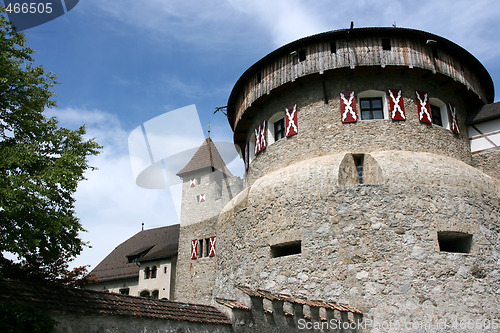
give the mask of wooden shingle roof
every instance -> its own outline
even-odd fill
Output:
[[[105,315],[128,316],[194,322],[210,324],[231,325],[227,317],[212,306],[190,304],[159,300],[155,300],[139,297],[83,289],[67,288],[62,286],[0,279],[0,303],[7,304],[22,304],[32,306],[45,311],[52,311],[88,315]]]
[[[136,262],[129,262],[134,258],[139,262],[161,259],[170,257],[176,254],[178,250],[179,229],[180,224],[144,230],[136,234],[119,245],[90,272],[100,281],[105,281],[138,277],[139,273],[139,269]]]
[[[181,177],[181,178],[192,172],[207,169],[208,172],[212,172],[218,170],[230,177],[233,176],[226,166],[225,163],[211,138],[209,136],[199,148],[185,167],[177,173],[177,176]]]

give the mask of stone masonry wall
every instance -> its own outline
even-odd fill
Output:
[[[471,164],[470,148],[465,123],[467,109],[460,95],[452,93],[444,86],[431,80],[424,80],[417,76],[396,74],[386,70],[383,74],[358,73],[352,72],[325,78],[325,89],[329,104],[324,103],[324,92],[321,80],[293,84],[261,105],[258,113],[254,116],[247,135],[248,141],[254,129],[263,119],[268,119],[277,112],[292,104],[297,104],[298,134],[270,145],[251,162],[246,181],[250,184],[265,174],[296,162],[347,150],[358,153],[385,150],[421,151],[454,157]],[[358,94],[367,90],[376,90],[384,92],[394,88],[402,89],[407,121],[379,120],[359,120],[355,123],[343,124],[341,118],[339,93],[352,89]],[[446,103],[451,102],[456,106],[461,134],[457,136],[448,130],[436,125],[424,124],[419,121],[415,90],[427,91],[430,98],[437,98]],[[360,115],[359,101],[356,108]]]
[[[216,243],[216,257],[203,257],[191,260],[191,240],[196,239],[205,239],[216,235],[216,229],[217,217],[213,217],[201,222],[185,226],[181,226],[179,237],[178,257],[176,269],[176,278],[175,301],[186,302],[198,304],[209,304],[213,303],[213,290],[215,278],[216,261],[218,254],[218,244]]]
[[[242,284],[254,289],[262,288],[273,292],[341,302],[361,309],[369,319],[390,322],[420,322],[486,319],[500,317],[500,253],[499,190],[495,181],[483,173],[458,160],[443,155],[392,150],[369,153],[383,172],[380,184],[338,185],[339,168],[346,153],[341,152],[295,163],[257,179],[225,207],[218,221],[218,267],[214,294],[218,297],[246,301],[233,285]],[[463,232],[473,235],[471,253],[441,252],[436,234],[441,231]],[[271,246],[301,240],[301,253],[272,258]],[[390,332],[408,332],[395,329]]]
[[[492,177],[500,179],[500,148],[498,147],[479,152],[472,155],[472,162],[475,167],[481,170]]]

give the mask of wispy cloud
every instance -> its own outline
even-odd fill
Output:
[[[70,128],[74,128],[86,123],[88,137],[93,137],[104,147],[102,153],[98,156],[90,158],[90,164],[98,169],[86,174],[87,180],[81,182],[75,195],[76,201],[76,213],[87,232],[81,235],[82,239],[89,242],[92,248],[88,248],[75,260],[74,265],[82,265],[89,264],[94,267],[117,245],[140,230],[142,221],[149,228],[177,223],[177,218],[170,194],[167,190],[148,190],[142,189],[135,185],[135,180],[131,168],[127,145],[129,130],[125,129],[116,115],[94,109],[90,110],[83,108],[52,109],[48,114],[57,117],[61,125]]]

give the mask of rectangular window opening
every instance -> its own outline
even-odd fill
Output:
[[[466,253],[470,253],[471,248],[472,244],[472,235],[467,233],[450,231],[437,232],[438,236],[438,241],[441,252]]]
[[[443,127],[442,121],[441,112],[441,108],[437,106],[431,104],[430,107],[431,107],[432,121],[433,124]]]
[[[203,251],[203,255],[204,257],[208,257],[209,255],[209,250],[210,238],[206,238],[205,241],[205,247]]]
[[[293,255],[302,253],[301,252],[301,241],[296,241],[294,242],[284,243],[271,246],[271,257],[274,258]]]
[[[382,46],[383,50],[391,50],[391,43],[390,39],[382,39]]]
[[[257,74],[257,83],[261,83],[262,79],[262,76],[260,72],[258,73]]]
[[[353,153],[353,157],[358,175],[359,184],[363,184],[363,164],[364,156],[363,154],[355,155]]]
[[[332,54],[335,54],[337,52],[337,48],[336,41],[332,41],[330,44],[330,50]]]
[[[121,288],[120,290],[119,288],[119,293],[123,295],[129,295],[129,288]]]
[[[299,51],[299,61],[301,62],[306,60],[306,51],[307,50],[303,49]]]
[[[373,97],[369,98],[360,98],[361,118],[363,120],[384,119],[383,107],[382,98],[380,97]]]

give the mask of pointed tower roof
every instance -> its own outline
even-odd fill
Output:
[[[224,162],[213,141],[208,137],[203,143],[185,167],[177,173],[177,176],[183,177],[187,174],[192,172],[210,168],[210,172],[218,170],[231,177],[233,176],[226,166]]]

